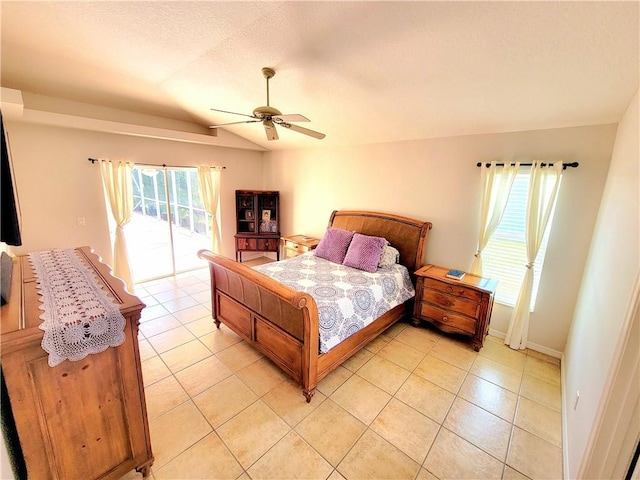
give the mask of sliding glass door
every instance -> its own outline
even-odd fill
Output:
[[[196,168],[143,167],[135,166],[132,173],[133,181],[134,211],[131,220],[127,227],[127,239],[132,272],[136,282],[167,276],[203,267],[203,263],[196,255],[197,251],[211,246],[210,216],[205,212],[200,195]]]

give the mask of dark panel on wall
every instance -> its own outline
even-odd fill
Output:
[[[9,245],[17,246],[21,245],[21,238],[18,215],[16,205],[16,199],[13,185],[11,168],[10,163],[10,153],[1,114],[0,112],[1,138],[1,153],[0,176],[0,241],[7,243]]]

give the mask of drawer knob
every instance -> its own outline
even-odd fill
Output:
[[[443,322],[448,322],[449,320],[447,316],[443,316],[442,319]]]

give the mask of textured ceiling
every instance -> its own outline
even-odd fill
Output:
[[[214,108],[250,114],[255,107],[266,104],[265,82],[260,68],[267,65],[277,71],[270,83],[270,103],[284,113],[300,113],[312,120],[303,126],[328,134],[322,141],[279,128],[280,141],[267,142],[261,124],[228,125],[227,130],[270,149],[332,146],[618,122],[638,86],[639,58],[639,2],[236,2],[126,2],[14,2],[3,0],[0,4],[2,18],[1,81],[3,87],[208,125],[240,120],[244,118],[210,111]]]

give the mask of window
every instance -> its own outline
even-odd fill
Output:
[[[128,244],[130,265],[136,281],[148,280],[191,270],[202,267],[202,261],[196,256],[197,250],[211,247],[211,216],[206,213],[201,199],[197,172],[196,168],[168,168],[135,166],[132,171],[134,205],[132,218],[128,226]]]
[[[526,253],[526,213],[530,174],[528,168],[518,172],[514,181],[504,214],[501,222],[482,253],[483,276],[499,280],[495,300],[506,305],[515,306],[526,269],[527,260]],[[534,266],[534,280],[531,303],[531,312],[535,305],[539,283],[555,208],[554,205]]]

